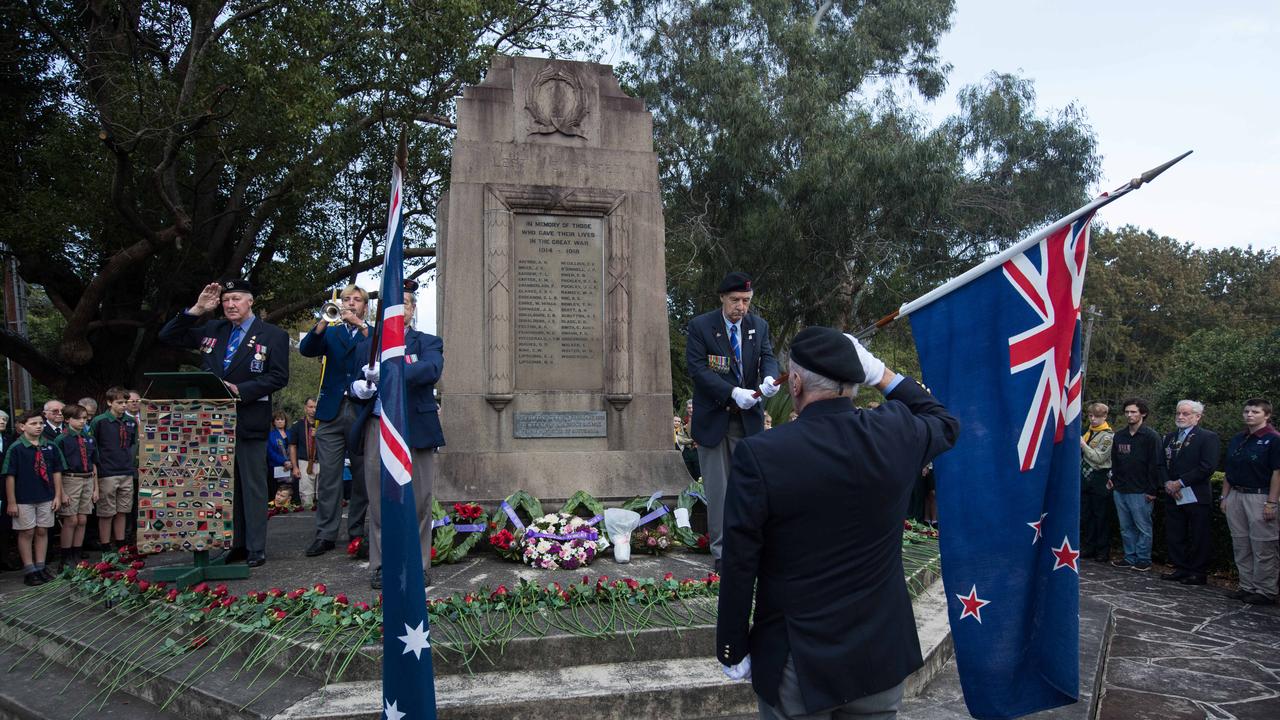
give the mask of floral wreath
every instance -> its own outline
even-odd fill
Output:
[[[677,538],[675,518],[666,505],[661,503],[662,491],[656,491],[650,497],[638,496],[624,503],[621,507],[638,513],[642,516],[633,535],[633,540],[637,534],[644,535],[643,531],[648,524],[656,521],[658,526],[665,527],[665,535],[675,540]],[[643,551],[650,551],[637,545],[634,546]],[[654,530],[657,526],[648,529]]]
[[[432,500],[432,537],[431,560],[433,564],[456,563],[465,557],[486,533],[488,526],[485,520],[483,507],[474,503],[453,503],[451,513],[446,513],[438,501]]]
[[[587,492],[579,490],[567,500],[560,510],[561,513],[577,516],[585,520],[588,525],[599,530],[603,530],[604,507],[602,503]],[[606,532],[600,532],[597,543],[597,549],[602,551],[608,548],[609,544]]]
[[[697,552],[710,553],[709,536],[705,534],[700,535],[696,534],[688,523],[688,519],[696,505],[700,503],[705,507],[707,503],[705,496],[704,483],[700,480],[695,480],[679,495],[675,516],[676,522],[675,537],[690,550]]]
[[[523,538],[529,523],[545,514],[540,501],[525,491],[520,489],[506,498],[490,517],[488,543],[500,557],[513,562],[521,562]]]
[[[522,545],[522,561],[533,568],[556,570],[574,570],[587,566],[597,555],[602,534],[585,519],[568,513],[560,512],[536,517],[527,527]]]

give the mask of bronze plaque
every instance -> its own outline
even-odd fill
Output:
[[[598,217],[516,214],[514,218],[515,232],[515,381],[517,390],[569,390],[602,391],[604,371],[603,338],[603,219]]]

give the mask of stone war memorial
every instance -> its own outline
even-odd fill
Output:
[[[520,488],[543,498],[565,498],[582,489],[600,498],[621,498],[654,491],[678,492],[689,480],[671,439],[671,389],[664,254],[664,229],[651,118],[641,100],[624,95],[608,65],[532,58],[495,56],[483,83],[466,89],[458,107],[450,189],[438,210],[439,333],[446,339],[447,370],[440,384],[442,422],[449,445],[442,449],[435,493],[443,499],[496,499]]]

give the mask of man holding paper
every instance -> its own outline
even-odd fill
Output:
[[[1209,526],[1211,493],[1210,478],[1218,466],[1220,440],[1217,434],[1198,426],[1203,414],[1203,404],[1192,400],[1182,400],[1176,405],[1175,423],[1178,429],[1164,436],[1162,476],[1166,516],[1165,529],[1170,561],[1175,570],[1161,575],[1161,579],[1192,585],[1205,585],[1210,552]]]
[[[706,494],[710,548],[718,571],[722,552],[722,528],[728,472],[733,451],[742,438],[761,432],[764,428],[761,398],[774,396],[779,387],[773,383],[779,371],[770,340],[767,321],[749,312],[754,293],[751,278],[743,272],[729,272],[718,287],[721,308],[695,317],[688,326],[686,350],[687,369],[694,385],[692,430]]]

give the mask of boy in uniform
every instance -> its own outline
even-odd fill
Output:
[[[59,572],[68,564],[75,565],[82,557],[84,538],[89,515],[93,514],[93,504],[98,500],[99,492],[97,477],[97,453],[96,444],[85,429],[89,419],[87,409],[78,404],[64,408],[65,431],[57,437],[54,443],[62,454],[65,465],[63,476],[63,502],[57,513],[63,518],[60,540]]]
[[[125,415],[129,393],[124,388],[112,387],[106,393],[108,411],[93,419],[89,432],[96,445],[98,460],[97,470],[99,494],[96,506],[100,544],[103,551],[110,551],[113,537],[117,549],[125,545],[126,524],[133,500],[137,425]]]
[[[54,513],[62,502],[61,474],[63,467],[62,458],[56,447],[43,439],[44,419],[40,412],[27,412],[22,416],[19,427],[23,433],[6,452],[0,472],[5,482],[5,511],[13,520],[13,527],[17,531],[19,552],[25,575],[24,583],[29,586],[39,585],[53,578],[45,566],[49,530],[54,524]]]

